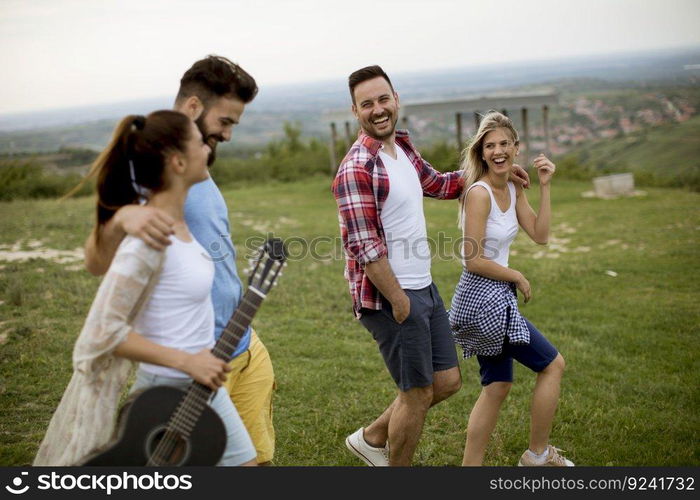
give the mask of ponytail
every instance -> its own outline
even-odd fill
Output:
[[[72,196],[82,188],[86,182],[100,172],[105,164],[109,161],[109,157],[118,149],[125,140],[124,137],[131,127],[134,119],[137,115],[129,115],[121,120],[115,128],[110,142],[106,149],[101,152],[92,164],[88,172],[80,182],[58,200],[63,201]]]
[[[60,199],[65,199],[76,193],[88,179],[97,176],[97,227],[101,226],[110,220],[118,209],[126,205],[138,203],[140,199],[147,199],[150,194],[163,188],[166,155],[175,151],[184,152],[190,135],[191,120],[177,111],[156,111],[146,117],[139,115],[130,115],[122,119],[115,128],[112,139],[107,147],[94,162],[85,178],[74,188]]]

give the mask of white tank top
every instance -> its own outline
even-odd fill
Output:
[[[503,212],[498,205],[494,197],[491,187],[485,181],[477,181],[468,188],[468,191],[477,186],[482,186],[487,190],[491,199],[491,208],[487,220],[485,234],[485,240],[483,244],[483,252],[484,258],[491,260],[505,267],[508,267],[509,249],[518,232],[518,223],[516,211],[516,193],[514,184],[510,182],[507,183],[510,195],[510,204],[507,210]]]
[[[427,238],[426,224],[423,209],[423,191],[417,171],[399,144],[394,146],[397,153],[397,160],[380,151],[379,155],[389,177],[389,191],[381,211],[380,217],[386,241],[389,264],[402,289],[423,289],[432,283],[431,271],[431,256]]]
[[[214,265],[207,251],[193,238],[191,242],[184,242],[172,235],[172,244],[166,248],[163,267],[151,294],[133,325],[135,331],[154,343],[192,353],[214,346],[214,313],[211,297],[212,284],[214,276]],[[171,377],[182,378],[189,377],[186,373],[167,367],[145,363],[140,363],[140,369],[149,373]]]

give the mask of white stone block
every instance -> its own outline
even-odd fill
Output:
[[[601,198],[607,198],[619,196],[632,196],[635,194],[634,183],[634,178],[632,173],[622,173],[593,178],[593,180],[595,195]]]

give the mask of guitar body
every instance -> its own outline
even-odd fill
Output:
[[[177,388],[166,386],[157,386],[146,389],[135,398],[128,408],[123,409],[116,440],[106,448],[88,457],[81,465],[86,466],[140,466],[147,465],[172,416],[187,393]],[[188,438],[178,436],[175,448],[164,460],[158,460],[157,465],[190,466],[204,466],[217,464],[223,454],[227,441],[226,429],[219,415],[208,406],[205,406]]]

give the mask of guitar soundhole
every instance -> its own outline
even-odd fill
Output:
[[[169,430],[165,426],[155,429],[150,433],[146,441],[146,454],[149,460],[147,465],[162,466],[179,466],[184,464],[188,459],[190,452],[190,446],[188,440],[184,438],[178,433]]]

